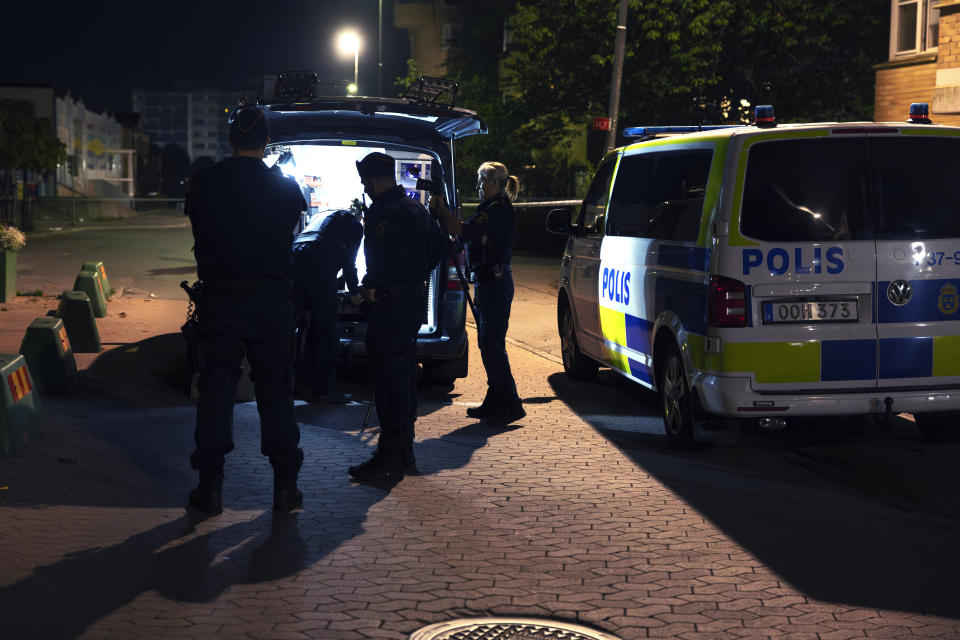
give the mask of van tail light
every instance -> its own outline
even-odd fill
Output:
[[[462,249],[448,259],[447,290],[455,290],[460,291],[464,290],[458,274],[457,265],[459,265],[461,274],[462,272],[466,278],[465,253]]]
[[[746,327],[746,286],[738,280],[717,276],[713,276],[710,283],[709,302],[709,312],[708,325],[714,327]]]

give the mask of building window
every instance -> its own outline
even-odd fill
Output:
[[[444,23],[441,29],[441,46],[443,49],[458,48],[461,46],[462,38],[462,25],[452,23],[448,22],[449,23]]]
[[[939,38],[939,16],[940,12],[937,0],[892,0],[891,29],[890,47],[891,51],[891,58],[913,55],[936,50]]]

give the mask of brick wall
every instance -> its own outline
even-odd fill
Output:
[[[878,122],[906,122],[910,103],[915,102],[932,103],[938,65],[937,60],[920,64],[878,69],[876,76],[874,119]],[[960,114],[942,114],[932,113],[932,119],[935,123],[960,126]],[[958,39],[958,48],[960,48],[960,39]],[[953,66],[960,66],[959,62]]]
[[[960,67],[960,7],[942,7],[939,23],[939,37],[937,67],[942,68],[953,68]]]
[[[907,120],[910,102],[932,102],[937,66],[935,59],[925,63],[879,69],[876,75],[874,119],[879,122],[901,122]]]
[[[960,126],[960,113],[938,113],[933,106],[938,70],[960,68],[960,3],[956,0],[945,0],[941,5],[938,48],[936,53],[917,56],[911,59],[887,62],[876,66],[875,105],[874,119],[878,122],[903,122],[908,118],[909,103],[924,102],[931,104],[931,117],[935,123]]]

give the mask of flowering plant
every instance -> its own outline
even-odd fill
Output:
[[[5,225],[0,225],[0,250],[5,251],[19,251],[26,245],[26,236],[16,227]]]

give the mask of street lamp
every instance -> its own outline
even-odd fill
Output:
[[[338,46],[342,54],[348,54],[352,53],[354,57],[354,80],[352,85],[352,89],[348,86],[348,91],[353,94],[357,92],[358,78],[358,60],[360,40],[357,34],[352,31],[343,31],[338,38]]]

